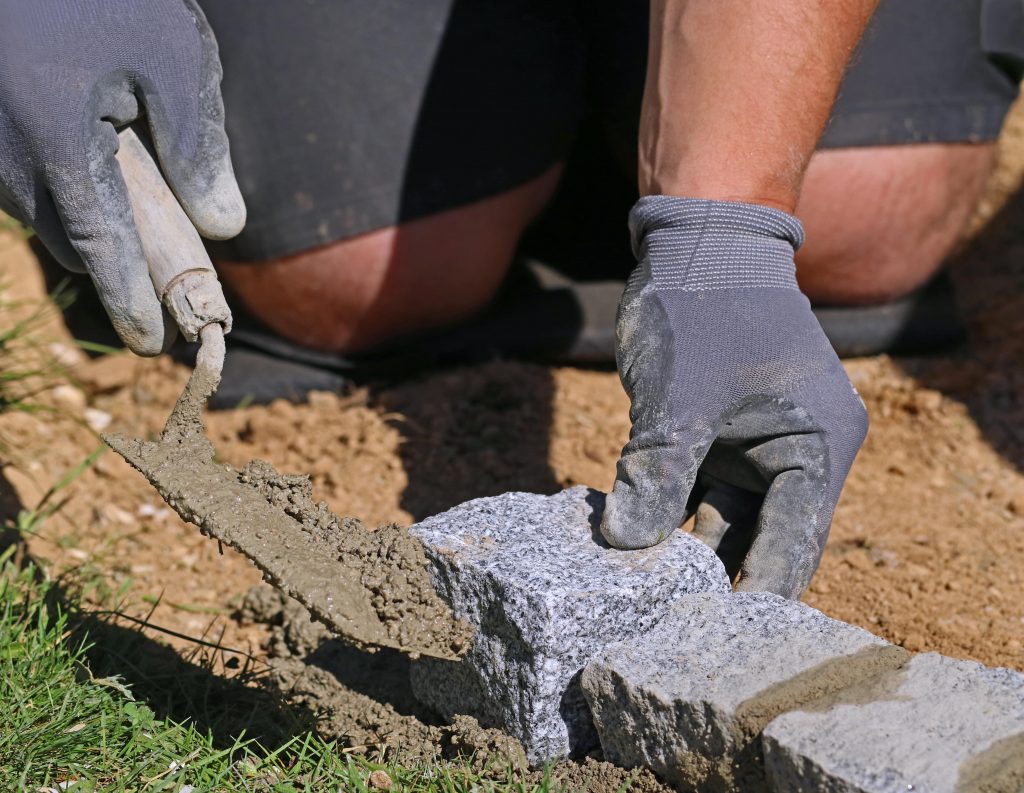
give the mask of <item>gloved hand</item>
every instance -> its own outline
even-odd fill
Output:
[[[799,221],[784,212],[758,205],[657,196],[642,198],[631,212],[630,225],[639,264],[629,279],[619,308],[617,361],[622,382],[631,400],[632,433],[619,461],[615,486],[607,501],[600,531],[612,546],[638,549],[662,541],[696,510],[695,534],[718,551],[731,575],[741,571],[738,589],[773,592],[794,599],[804,591],[817,567],[843,483],[867,430],[866,411],[796,283],[793,256],[804,237]]]
[[[149,276],[122,178],[114,157],[118,144],[115,128],[145,116],[165,178],[201,235],[220,240],[238,234],[245,221],[244,205],[230,163],[220,88],[221,70],[214,36],[194,0],[0,0],[0,208],[33,228],[53,255],[68,268],[89,273],[118,333],[129,348],[141,355],[156,355],[171,337]]]

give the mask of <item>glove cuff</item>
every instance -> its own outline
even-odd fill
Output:
[[[799,220],[788,213],[761,205],[657,195],[641,198],[631,211],[629,220],[634,252],[638,259],[649,263],[653,280],[657,288],[690,291],[735,288],[778,288],[797,289],[793,256],[804,240],[803,228]]]

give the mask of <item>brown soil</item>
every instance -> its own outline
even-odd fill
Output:
[[[831,616],[851,622],[912,651],[930,650],[1024,671],[1024,268],[1024,196],[1015,193],[1024,169],[1024,127],[1018,112],[1004,138],[1001,164],[975,224],[976,233],[952,267],[971,340],[965,349],[933,358],[874,357],[846,362],[848,371],[867,403],[873,424],[841,500],[822,564],[805,600]],[[259,457],[282,471],[309,473],[315,494],[339,514],[357,515],[368,524],[409,523],[467,499],[516,489],[548,492],[579,483],[606,490],[613,480],[615,459],[628,431],[627,402],[614,372],[501,362],[439,372],[402,384],[343,395],[314,394],[306,406],[277,403],[209,415],[208,432],[222,460],[239,467]],[[61,569],[75,567],[97,584],[89,597],[110,605],[101,581],[130,586],[121,598],[122,612],[190,636],[201,635],[274,662],[270,626],[230,617],[260,575],[247,560],[205,538],[166,508],[144,478],[110,452],[60,492],[69,499],[30,542],[30,551]],[[35,400],[59,410],[0,414],[0,502],[6,515],[36,505],[49,487],[101,445],[94,426],[108,419],[106,430],[155,440],[189,372],[165,358],[142,360],[121,354],[89,361],[71,347],[62,324],[51,322],[37,334],[59,345],[38,350],[70,366],[74,384],[47,390]],[[15,297],[40,297],[44,292],[36,264],[22,239],[4,233],[0,238],[0,268]],[[356,708],[364,719],[388,702],[377,688]],[[386,739],[386,726],[351,735],[352,741]],[[150,631],[153,636],[183,649],[189,642]]]

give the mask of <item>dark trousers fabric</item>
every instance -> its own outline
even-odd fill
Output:
[[[577,191],[595,213],[593,224],[609,213],[625,234],[625,208],[631,203],[637,131],[646,60],[647,5],[636,0],[587,3],[570,0],[282,0],[200,0],[219,41],[225,75],[223,84],[233,159],[250,214],[240,237],[218,246],[217,254],[232,259],[258,261],[279,257],[470,203],[506,191],[568,159],[571,167],[553,211]],[[1024,14],[1020,0],[884,0],[852,61],[820,146],[839,147],[992,140],[1017,93],[1024,47]],[[614,203],[596,207],[600,194],[615,195]],[[533,237],[544,239],[544,222]]]

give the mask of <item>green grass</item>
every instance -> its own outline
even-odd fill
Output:
[[[29,237],[32,233],[30,229],[13,218],[0,211],[0,232],[13,234],[16,237],[24,239]]]
[[[74,297],[63,282],[46,301],[16,301],[7,296],[7,285],[0,281],[0,410],[20,410],[31,411],[39,409],[33,398],[69,377],[67,371],[42,347],[37,338],[39,329],[54,312],[66,307]]]
[[[529,784],[517,780],[512,772],[484,777],[471,771],[467,763],[447,762],[425,767],[404,767],[393,761],[352,755],[306,729],[272,749],[242,735],[220,746],[213,730],[203,730],[193,721],[162,717],[118,675],[100,675],[93,660],[98,648],[88,629],[97,623],[79,610],[57,583],[46,580],[32,564],[18,570],[7,554],[0,561],[0,790],[147,791],[209,791],[368,791],[370,773],[383,770],[392,781],[392,791],[505,791],[521,793],[548,791],[549,783]],[[262,694],[248,685],[250,700]]]

